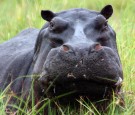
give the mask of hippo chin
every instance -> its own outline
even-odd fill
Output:
[[[113,96],[113,92],[117,93],[120,91],[123,78],[122,69],[120,60],[117,49],[116,40],[116,35],[114,31],[110,25],[109,25],[107,20],[112,16],[113,10],[111,5],[107,5],[99,12],[80,8],[63,11],[58,13],[54,13],[48,10],[42,10],[41,13],[42,18],[47,21],[40,31],[35,29],[26,30],[13,39],[6,42],[0,45],[0,51],[2,52],[0,55],[0,79],[1,77],[0,85],[1,89],[3,89],[12,82],[10,90],[16,94],[23,95],[24,99],[26,99],[31,87],[32,81],[34,79],[34,94],[36,99],[39,100],[43,97],[45,98],[47,97],[51,98],[57,96],[73,91],[74,93],[65,97],[61,97],[69,103],[75,101],[77,97],[84,96],[88,96],[91,101],[98,101],[101,99],[109,99]],[[12,99],[9,103],[16,103]],[[20,77],[29,75],[32,77]],[[71,99],[67,100],[68,96]],[[37,77],[33,77],[36,75]]]

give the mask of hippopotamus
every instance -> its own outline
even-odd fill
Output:
[[[0,45],[0,87],[3,91],[7,86],[11,92],[22,97],[26,100],[28,95],[29,95],[32,84],[34,85],[34,94],[35,100],[39,100],[45,98],[52,98],[61,95],[69,93],[69,94],[59,99],[61,103],[65,104],[69,104],[71,102],[75,102],[78,97],[82,96],[86,97],[92,101],[98,101],[103,99],[107,99],[115,93],[120,92],[123,79],[122,68],[120,59],[117,48],[116,39],[116,34],[112,27],[108,24],[108,20],[113,13],[113,9],[111,5],[107,5],[100,11],[95,11],[82,8],[76,8],[63,11],[56,13],[52,11],[48,10],[41,10],[41,16],[46,22],[44,26],[40,29],[31,28],[24,30],[15,37],[5,42]],[[15,103],[15,99],[10,98],[9,103]]]

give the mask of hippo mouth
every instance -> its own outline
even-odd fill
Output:
[[[120,65],[119,65],[117,57],[111,49],[106,47],[101,50],[96,52],[91,53],[90,55],[86,54],[82,57],[79,55],[74,56],[70,57],[71,56],[64,54],[63,56],[63,52],[58,54],[56,50],[52,50],[48,56],[45,63],[44,67],[44,71],[43,71],[39,80],[41,82],[45,85],[46,84],[47,86],[49,82],[53,82],[54,90],[53,92],[56,93],[61,94],[65,92],[74,91],[79,95],[87,95],[91,94],[94,95],[98,95],[102,93],[103,96],[104,94],[108,88],[109,87],[115,87],[120,86],[122,82]],[[49,57],[54,57],[52,58]]]
[[[77,78],[71,73],[69,73],[66,77],[60,76],[56,77],[56,79],[49,79],[49,77],[48,75],[48,79],[41,79],[40,77],[40,82],[41,80],[42,84],[41,86],[43,91],[45,91],[46,95],[49,97],[51,97],[63,95],[71,96],[74,95],[74,97],[78,98],[80,96],[86,97],[90,99],[91,100],[101,99],[106,97],[110,91],[114,90],[117,87],[121,85],[122,81],[121,77],[116,81],[111,82],[111,86],[109,82],[105,83],[106,82],[101,82],[101,80],[97,81],[98,80],[87,79],[86,75],[85,77],[84,75]]]

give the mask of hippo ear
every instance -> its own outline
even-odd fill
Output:
[[[100,13],[107,19],[113,14],[113,9],[111,5],[106,5],[101,11]]]
[[[55,17],[55,13],[51,12],[53,11],[45,10],[41,10],[41,16],[44,20],[49,21],[53,20],[51,19]]]

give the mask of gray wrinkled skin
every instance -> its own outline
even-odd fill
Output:
[[[3,89],[8,85],[10,84],[10,82],[15,80],[16,79],[16,83],[13,89],[14,90],[21,91],[22,83],[24,79],[25,78],[20,78],[19,77],[24,77],[22,76],[27,75],[31,65],[33,56],[34,54],[34,45],[36,41],[39,31],[38,29],[30,28],[28,29],[27,29],[18,34],[18,35],[10,40],[5,42],[1,44],[0,45],[0,88]]]
[[[31,84],[33,78],[35,81],[34,83],[35,97],[39,99],[44,95],[49,97],[54,96],[60,95],[72,91],[76,92],[69,98],[72,100],[80,96],[88,96],[92,99],[97,100],[105,98],[108,94],[107,92],[114,90],[114,92],[117,88],[119,93],[121,85],[123,79],[122,70],[120,60],[117,49],[116,40],[116,35],[114,31],[111,27],[107,22],[113,11],[111,6],[109,4],[99,12],[89,10],[85,9],[73,9],[65,11],[58,13],[54,13],[50,11],[46,10],[41,12],[41,15],[44,20],[48,21],[42,28],[40,31],[36,29],[29,29],[25,30],[18,35],[14,38],[0,45],[0,86],[3,90],[11,81],[14,81],[11,86],[11,90],[16,93],[22,92],[22,95],[27,95],[29,91]],[[28,75],[36,75],[37,79],[33,76],[20,78],[21,76],[25,76]],[[51,83],[53,83],[49,90],[48,88]]]

